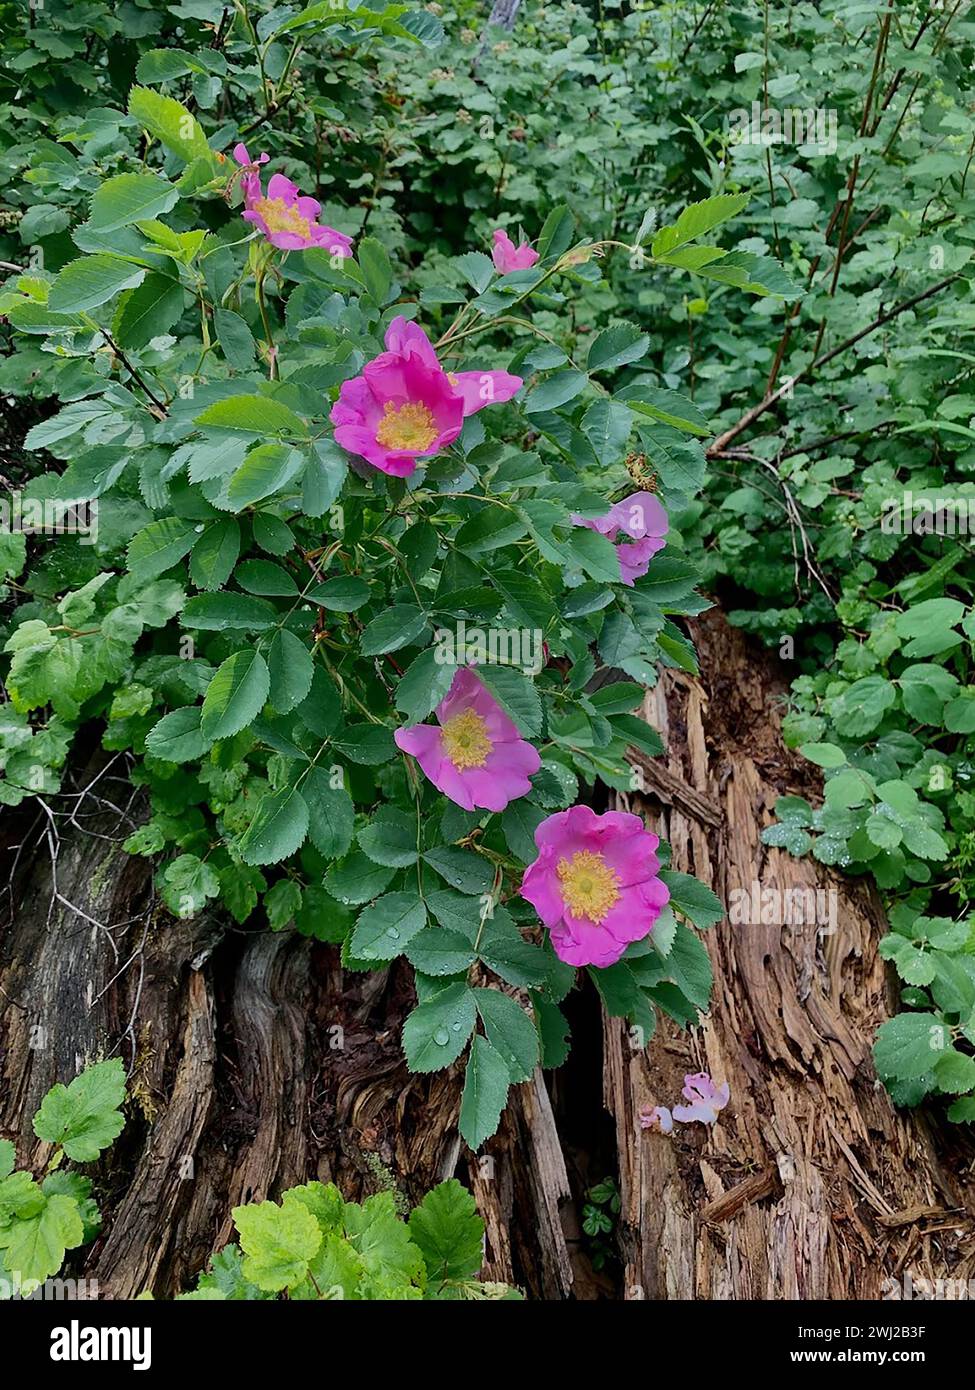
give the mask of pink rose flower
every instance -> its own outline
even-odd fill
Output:
[[[389,475],[406,477],[415,472],[418,458],[433,456],[453,442],[460,433],[465,418],[489,404],[510,400],[523,385],[521,378],[503,371],[445,372],[430,341],[422,328],[399,315],[390,323],[385,336],[386,351],[367,363],[361,376],[344,382],[330,415],[337,443]]]
[[[638,815],[611,811],[598,816],[589,806],[579,805],[544,819],[534,833],[540,856],[525,871],[520,892],[533,905],[550,933],[556,955],[569,965],[607,967],[620,959],[629,943],[646,938],[669,899],[669,890],[657,876],[660,865],[655,853],[660,839],[646,830]]]
[[[683,1123],[698,1121],[705,1124],[714,1124],[717,1120],[719,1111],[728,1104],[730,1097],[730,1088],[727,1082],[717,1087],[707,1072],[703,1072],[696,1074],[686,1074],[682,1094],[691,1104],[687,1106],[674,1106],[673,1111],[673,1118]]]
[[[670,1110],[661,1106],[657,1106],[650,1109],[644,1106],[639,1112],[639,1122],[642,1130],[653,1130],[665,1134],[671,1133],[673,1128],[673,1121]]]
[[[539,255],[527,242],[523,242],[516,248],[509,236],[501,229],[496,229],[493,234],[494,242],[492,257],[496,270],[501,274],[507,274],[519,270],[531,268],[539,259]]]
[[[518,730],[470,668],[458,668],[449,691],[435,710],[439,725],[422,724],[394,731],[396,746],[417,759],[424,774],[440,791],[466,810],[481,808],[492,811],[503,811],[509,802],[531,791],[530,776],[539,770],[542,761],[534,746],[521,738]]]
[[[244,170],[240,180],[245,206],[243,218],[259,228],[271,244],[281,249],[290,250],[323,247],[331,254],[345,258],[352,255],[351,238],[317,221],[322,207],[314,198],[301,195],[296,185],[281,174],[271,175],[266,196],[262,191],[258,166],[268,161],[268,155],[262,154],[253,163],[245,146],[239,142],[233,149],[233,157]]]
[[[587,519],[577,514],[572,515],[573,523],[592,529],[614,541],[621,532],[630,539],[615,547],[620,565],[622,584],[632,587],[636,579],[647,573],[652,556],[665,547],[669,525],[666,511],[653,493],[638,492],[611,507],[601,518]]]

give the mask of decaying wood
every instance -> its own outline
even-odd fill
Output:
[[[975,1276],[975,1200],[971,1143],[932,1112],[896,1113],[874,1074],[869,1051],[875,1028],[897,1005],[877,944],[885,927],[878,902],[865,886],[759,843],[778,794],[819,791],[781,742],[776,702],[783,683],[717,615],[696,624],[703,677],[669,671],[644,707],[669,749],[664,760],[632,759],[644,772],[644,792],[623,799],[671,842],[674,868],[701,877],[727,902],[733,890],[760,886],[833,891],[834,921],[721,923],[706,935],[716,979],[711,1015],[689,1036],[664,1022],[646,1052],[634,1049],[629,1029],[601,1015],[590,987],[574,996],[573,1054],[563,1070],[514,1089],[498,1135],[472,1156],[457,1135],[462,1069],[410,1077],[402,1058],[400,1032],[414,997],[409,969],[401,963],[377,974],[344,972],[333,946],[237,926],[210,914],[179,922],[158,906],[147,861],[123,854],[118,822],[107,810],[55,828],[48,815],[5,817],[3,834],[15,842],[8,919],[0,924],[0,1135],[16,1139],[20,1160],[38,1170],[48,1155],[32,1134],[30,1118],[47,1089],[98,1057],[118,1053],[130,1072],[126,1131],[93,1171],[107,1227],[76,1268],[117,1298],[184,1288],[232,1230],[231,1208],[309,1179],[335,1180],[351,1200],[392,1185],[411,1203],[454,1172],[469,1180],[487,1227],[485,1277],[519,1283],[532,1298],[876,1298],[889,1279]],[[684,1072],[702,1069],[731,1086],[731,1101],[713,1128],[678,1125],[670,1137],[639,1129],[641,1107],[678,1102]],[[618,1168],[622,1205],[618,1234],[623,1270],[593,1273],[580,1227],[585,1190]]]
[[[720,828],[695,813],[692,801],[666,794],[668,779],[656,779],[644,795],[625,798],[673,847],[673,867],[705,880],[727,904],[734,890],[808,888],[806,919],[784,924],[782,911],[768,904],[765,922],[719,923],[706,937],[716,976],[712,1009],[702,1027],[687,1035],[664,1022],[647,1053],[634,1051],[627,1031],[617,1020],[605,1019],[605,1102],[617,1121],[626,1291],[633,1298],[839,1299],[895,1297],[885,1279],[899,1279],[906,1269],[927,1278],[971,1278],[975,1240],[975,1191],[970,1174],[973,1149],[960,1128],[948,1126],[932,1112],[896,1112],[875,1074],[869,1049],[877,1026],[897,1008],[890,978],[876,948],[885,928],[878,900],[864,885],[759,843],[779,794],[811,791],[803,765],[782,747],[776,698],[782,685],[719,616],[711,615],[696,630],[703,678],[672,671],[646,699],[645,715],[664,738],[670,775],[722,810]],[[683,1073],[703,1070],[731,1086],[731,1102],[714,1127],[675,1125],[671,1136],[639,1129],[640,1107],[679,1103]]]
[[[0,1135],[16,1139],[21,1162],[39,1171],[49,1152],[32,1134],[31,1117],[48,1088],[104,1055],[122,1055],[130,1075],[126,1130],[109,1155],[94,1170],[106,1231],[86,1253],[83,1274],[106,1296],[130,1298],[149,1288],[162,1297],[187,1286],[213,1250],[233,1238],[231,1209],[312,1179],[336,1181],[350,1200],[393,1186],[412,1204],[439,1181],[467,1168],[457,1128],[463,1070],[410,1077],[401,1054],[400,1027],[414,1000],[409,971],[402,965],[377,974],[343,973],[335,950],[293,934],[241,930],[208,914],[182,922],[161,909],[153,895],[148,862],[123,853],[117,819],[108,813],[49,836],[47,821],[19,826],[24,835],[0,939]],[[541,1075],[515,1094],[497,1150],[475,1162],[478,1198],[492,1233],[492,1276],[517,1281],[536,1297],[566,1297],[573,1279],[561,1214],[570,1190],[551,1104]]]

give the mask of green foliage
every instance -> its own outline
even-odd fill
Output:
[[[64,1157],[82,1163],[93,1162],[120,1134],[124,1124],[121,1108],[125,1094],[125,1073],[121,1062],[115,1059],[91,1065],[67,1085],[57,1084],[47,1093],[33,1119],[34,1134],[54,1146],[45,1177],[37,1181],[29,1171],[15,1169],[15,1149],[11,1141],[0,1141],[0,1274],[6,1294],[30,1294],[33,1288],[60,1271],[66,1252],[92,1240],[101,1226],[100,1212],[91,1198],[92,1182],[86,1175],[60,1169]]]
[[[405,1221],[398,1212],[392,1192],[374,1194],[361,1204],[345,1202],[335,1185],[313,1182],[287,1190],[279,1202],[267,1201],[238,1206],[232,1214],[241,1240],[214,1255],[192,1291],[178,1297],[187,1300],[263,1300],[279,1297],[303,1300],[410,1301],[519,1299],[518,1291],[506,1285],[479,1281],[484,1227],[470,1194],[454,1179],[433,1188]]]
[[[379,968],[403,955],[416,970],[418,1005],[404,1025],[403,1047],[414,1070],[439,1070],[467,1056],[461,1132],[474,1148],[494,1133],[510,1086],[566,1055],[560,1000],[573,984],[516,892],[541,819],[605,787],[630,788],[629,746],[659,756],[660,738],[631,712],[661,667],[696,668],[683,620],[708,606],[693,589],[702,567],[684,538],[700,522],[706,439],[719,399],[661,353],[660,331],[683,331],[686,292],[710,280],[716,302],[780,309],[796,295],[790,276],[741,229],[755,179],[675,186],[687,135],[670,114],[664,127],[640,76],[660,17],[635,13],[598,24],[572,4],[529,17],[520,43],[444,69],[443,30],[459,59],[470,49],[471,4],[443,14],[374,2],[354,9],[143,5],[123,17],[98,0],[81,15],[56,0],[11,39],[11,77],[0,78],[0,176],[12,207],[31,207],[0,233],[7,264],[30,263],[0,290],[10,352],[0,360],[0,389],[42,407],[24,442],[24,501],[98,501],[98,534],[3,538],[5,706],[0,724],[0,801],[56,795],[79,728],[101,728],[104,747],[127,754],[150,813],[124,847],[153,859],[160,901],[177,917],[218,909],[242,923],[300,932],[337,945],[347,969]],[[469,418],[459,438],[403,480],[366,466],[335,443],[328,414],[341,386],[379,353],[395,316],[421,322],[450,370],[501,368],[525,378],[517,398]],[[460,811],[395,746],[393,731],[429,718],[454,672],[434,643],[460,626],[536,635],[540,661],[480,661],[483,683],[543,758],[529,793],[499,813]],[[608,1004],[651,1037],[657,1008],[689,1025],[707,1005],[711,969],[693,930],[666,914],[654,938],[610,970],[593,972]],[[242,216],[241,174],[231,152],[241,135],[325,205],[322,217],[354,240],[355,259],[332,258],[323,247],[280,253]],[[650,484],[671,518],[667,546],[636,586],[624,586],[611,542],[572,521]],[[240,1231],[251,1282],[286,1287],[312,1233],[300,1213],[264,1211]],[[532,269],[499,276],[486,253],[493,227],[523,222],[541,257]],[[669,875],[675,909],[699,928],[719,919],[717,899],[683,875]],[[645,150],[654,145],[662,163],[648,183]]]

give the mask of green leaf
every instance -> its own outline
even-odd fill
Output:
[[[453,888],[470,895],[477,895],[487,892],[493,884],[494,872],[492,865],[484,858],[466,850],[450,846],[440,846],[426,852],[423,857]]]
[[[377,305],[382,306],[388,297],[392,279],[392,270],[388,254],[381,242],[371,237],[364,237],[358,243],[356,251],[356,259],[363,276],[367,291]]]
[[[182,918],[197,916],[204,908],[208,899],[218,896],[220,889],[220,880],[216,872],[194,854],[183,854],[166,866],[161,875],[160,885],[164,901],[173,914]]]
[[[798,751],[811,762],[825,769],[837,768],[845,765],[848,761],[847,756],[837,745],[829,743],[806,743],[800,745]]]
[[[197,706],[186,706],[172,711],[155,724],[146,737],[146,750],[152,756],[174,763],[181,763],[198,759],[209,748],[210,742],[203,734],[201,728],[201,708]]]
[[[213,403],[196,417],[194,423],[203,428],[242,431],[261,436],[278,435],[306,439],[309,432],[305,422],[283,403],[269,396],[251,395],[235,395]]]
[[[434,709],[448,693],[457,669],[455,665],[439,660],[440,648],[434,647],[421,652],[407,668],[397,686],[395,700],[396,708],[412,722],[421,720]]]
[[[641,359],[646,353],[650,344],[649,335],[639,328],[630,324],[619,324],[603,330],[594,337],[590,345],[587,361],[587,371],[609,371]]]
[[[746,252],[733,252],[723,256],[718,261],[695,267],[702,276],[723,283],[730,284],[747,292],[762,296],[771,295],[790,300],[798,298],[803,294],[790,280],[776,260]],[[677,256],[685,254],[679,251],[675,257],[665,259],[665,263],[677,263]]]
[[[625,452],[633,424],[633,416],[627,406],[616,401],[601,398],[590,405],[581,422],[581,428],[601,465],[608,468],[620,462]]]
[[[545,220],[538,238],[536,248],[541,258],[560,256],[571,247],[574,233],[575,218],[567,206],[563,204],[557,206],[550,211]]]
[[[665,256],[736,215],[748,203],[749,194],[719,195],[690,205],[683,210],[675,224],[662,227],[653,238],[651,249],[654,258]]]
[[[529,393],[522,406],[523,411],[527,414],[553,411],[575,399],[587,387],[588,379],[586,373],[573,369],[567,369],[556,373],[538,385]]]
[[[618,583],[621,577],[620,562],[614,546],[605,536],[586,528],[575,528],[566,539],[566,549],[572,562],[582,568],[594,581],[605,583]]]
[[[128,112],[140,125],[186,163],[199,159],[212,160],[211,152],[201,125],[180,102],[144,87],[134,86],[129,95]]]
[[[312,655],[305,643],[296,635],[285,628],[279,628],[272,640],[268,655],[270,701],[278,713],[286,714],[297,707],[308,695],[312,685],[314,670]]]
[[[428,927],[417,934],[407,946],[405,954],[415,968],[425,975],[434,977],[464,973],[474,961],[475,955],[470,939],[464,933],[440,927]]]
[[[285,568],[271,561],[259,558],[253,558],[244,561],[237,569],[235,577],[237,584],[248,592],[261,596],[297,598],[299,592],[295,580]]]
[[[255,866],[280,862],[298,850],[308,834],[309,824],[308,806],[297,788],[282,788],[264,796],[258,806],[253,820],[240,840],[240,850],[245,863]]]
[[[360,650],[364,656],[373,656],[395,651],[414,643],[420,638],[428,624],[427,616],[420,608],[410,604],[395,604],[376,617],[367,625],[360,638]]]
[[[201,731],[204,737],[212,741],[228,738],[250,724],[261,711],[268,697],[270,682],[267,664],[258,651],[248,649],[236,652],[224,661],[211,679],[203,702],[201,718]]]
[[[640,381],[623,389],[618,398],[626,401],[630,408],[672,427],[705,438],[711,433],[707,418],[701,412],[690,400],[674,391],[657,389],[648,382]]]
[[[476,1151],[497,1129],[507,1098],[510,1083],[508,1066],[503,1058],[485,1037],[478,1035],[473,1040],[468,1060],[460,1111],[459,1128],[462,1136],[470,1148]]]
[[[563,1065],[570,1051],[568,1022],[555,1002],[543,993],[536,993],[533,997],[541,1048],[541,1065],[546,1069],[556,1068]]]
[[[724,905],[711,889],[692,876],[667,869],[660,871],[659,877],[669,889],[671,907],[678,909],[700,928],[705,929],[723,920],[725,913]]]
[[[232,572],[240,550],[240,528],[233,518],[221,518],[209,524],[193,545],[190,566],[190,576],[196,587],[212,591],[221,588]]]
[[[371,822],[360,831],[357,838],[360,845],[374,862],[394,868],[408,867],[416,862],[418,829],[416,819],[407,813],[396,808],[387,806],[379,808]]]
[[[267,443],[258,445],[248,452],[240,466],[233,473],[227,485],[226,497],[230,510],[239,511],[280,491],[297,476],[305,460],[300,451],[283,444]]]
[[[878,1073],[884,1079],[892,1078],[906,1080],[917,1078],[933,1070],[940,1058],[951,1048],[951,1032],[935,1015],[927,1013],[905,1013],[883,1023],[878,1031],[873,1051],[874,1058]]]
[[[395,873],[392,869],[374,864],[364,853],[353,851],[330,869],[324,880],[327,891],[340,902],[349,905],[362,904],[377,896],[388,884]]]
[[[218,340],[228,363],[237,371],[247,372],[254,368],[256,357],[256,344],[252,333],[245,320],[237,312],[216,306],[214,313],[214,325]]]
[[[223,591],[194,596],[187,601],[182,613],[183,624],[187,627],[215,631],[231,631],[235,630],[259,632],[277,626],[277,612],[271,604],[262,599],[232,592]]]
[[[474,1028],[476,1012],[473,992],[463,982],[456,982],[445,987],[412,1011],[403,1025],[403,1046],[410,1070],[414,1072],[429,1072],[448,1067],[462,1053]],[[507,1082],[507,1069],[502,1062],[504,1069]]]
[[[178,282],[165,275],[150,272],[140,286],[125,293],[120,300],[112,324],[112,330],[116,343],[123,348],[138,349],[149,343],[152,339],[168,333],[178,323],[183,311],[183,290]]]
[[[233,1208],[232,1214],[244,1253],[243,1272],[245,1278],[265,1291],[272,1292],[294,1287],[306,1278],[309,1263],[317,1252],[322,1241],[322,1231],[313,1214],[301,1202],[286,1200],[280,1205],[270,1200]]]
[[[88,229],[102,233],[125,227],[140,221],[154,219],[171,210],[179,199],[179,191],[166,180],[149,173],[123,173],[108,180],[98,188],[92,199]]]
[[[855,682],[832,704],[832,715],[838,732],[852,738],[860,738],[872,732],[881,721],[885,713],[896,701],[896,690],[892,683],[880,676],[867,676]]]
[[[489,663],[477,667],[477,674],[482,683],[517,726],[524,738],[538,737],[542,730],[542,710],[541,701],[532,679],[516,668]]]
[[[549,973],[549,962],[541,948],[525,940],[504,908],[496,907],[493,916],[488,918],[481,933],[478,954],[484,964],[507,983],[522,987],[536,987],[546,983]]]
[[[363,579],[353,576],[338,576],[310,589],[306,596],[309,601],[327,609],[340,612],[353,612],[369,600],[370,592],[368,585]]]
[[[934,1077],[940,1091],[951,1094],[960,1094],[975,1089],[975,1059],[952,1048],[939,1058],[934,1068]]]
[[[474,989],[477,1011],[482,1020],[487,1038],[506,1064],[512,1082],[517,1083],[530,1079],[539,1060],[539,1044],[537,1032],[532,1019],[513,998],[497,989]]]
[[[0,1232],[0,1241],[6,1245],[5,1256],[6,1271],[18,1271],[23,1284],[35,1281],[42,1282],[60,1271],[66,1251],[81,1245],[84,1239],[84,1226],[78,1202],[73,1196],[56,1194],[45,1198],[40,1210],[29,1216],[16,1220],[8,1230]]]
[[[297,713],[302,722],[313,734],[322,739],[330,738],[342,720],[341,698],[335,685],[323,669],[319,665],[314,671],[310,693],[298,706]]]
[[[67,1157],[79,1162],[91,1162],[118,1137],[124,1125],[121,1107],[125,1097],[125,1069],[120,1059],[111,1059],[90,1066],[68,1085],[56,1084],[47,1094],[34,1118],[33,1129],[38,1138],[62,1147]]]
[[[703,1010],[709,1004],[713,973],[708,952],[696,934],[683,923],[678,922],[672,947],[665,958],[665,973],[691,1003]]]
[[[947,1111],[947,1118],[954,1123],[970,1123],[975,1122],[975,1096],[966,1096],[954,1101]]]
[[[402,953],[407,943],[427,925],[426,907],[415,891],[389,893],[360,913],[350,945],[351,954],[358,959],[383,962],[391,960]]]
[[[463,1280],[475,1277],[481,1268],[483,1247],[484,1223],[478,1214],[473,1197],[456,1179],[450,1179],[431,1190],[409,1216],[410,1238],[422,1253],[429,1281]]]
[[[532,863],[539,853],[534,840],[534,832],[545,817],[545,813],[521,797],[509,803],[502,815],[502,829],[509,847],[514,855],[525,863]]]
[[[154,579],[177,563],[191,550],[200,537],[195,523],[173,516],[164,516],[151,522],[136,534],[129,543],[127,554],[127,567],[134,577],[142,581]]]
[[[146,270],[120,258],[106,253],[100,253],[72,261],[61,270],[51,285],[47,306],[51,311],[62,314],[79,314],[99,307],[124,290],[132,289],[141,284],[146,275]]]
[[[397,751],[391,731],[384,725],[363,723],[347,727],[341,734],[333,735],[332,740],[334,748],[353,761],[365,765],[375,765],[390,761],[395,756]]]
[[[313,844],[326,859],[340,859],[347,854],[352,842],[355,816],[352,800],[344,786],[333,787],[328,773],[321,767],[312,767],[302,783],[302,793],[308,806],[310,821],[309,835]]]

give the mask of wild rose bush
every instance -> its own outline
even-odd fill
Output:
[[[327,225],[320,204],[279,169],[282,132],[204,127],[184,103],[137,84],[114,139],[77,157],[89,204],[70,232],[78,255],[59,268],[11,274],[0,301],[20,352],[43,353],[56,408],[25,439],[37,463],[18,503],[25,521],[65,510],[88,529],[47,539],[12,531],[0,543],[15,605],[6,631],[3,802],[55,798],[76,730],[95,724],[105,750],[125,754],[150,811],[125,848],[157,860],[156,885],[168,910],[185,917],[216,908],[252,928],[291,929],[340,947],[346,969],[378,969],[404,955],[414,969],[418,1002],[402,1032],[409,1067],[425,1073],[468,1059],[460,1129],[473,1148],[495,1131],[510,1085],[565,1060],[567,1025],[559,1006],[584,966],[611,1013],[630,1020],[636,1047],[650,1042],[658,1008],[687,1026],[708,1003],[712,976],[697,932],[722,914],[705,887],[668,868],[669,852],[633,815],[589,808],[608,789],[640,788],[626,751],[660,755],[658,735],[633,713],[662,664],[696,669],[681,618],[703,610],[681,542],[681,518],[703,482],[705,418],[641,364],[650,334],[619,320],[593,331],[585,358],[570,356],[546,327],[597,286],[613,255],[659,271],[719,260],[725,251],[698,243],[742,208],[739,195],[692,204],[651,237],[648,217],[633,243],[577,241],[568,210],[524,208],[525,241],[499,236],[450,260],[436,286],[415,266],[394,264],[380,241]],[[754,259],[729,260],[728,282],[762,295]],[[412,32],[396,6],[387,31]]]

